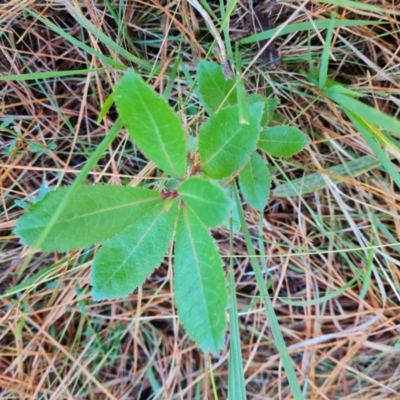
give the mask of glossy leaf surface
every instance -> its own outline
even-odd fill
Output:
[[[140,76],[133,71],[128,71],[116,86],[115,91],[115,99],[118,111],[127,129],[129,134],[147,157],[168,174],[181,179],[185,174],[186,162],[186,144],[185,135],[180,120],[175,114],[164,98],[157,96],[151,87],[144,83]]]
[[[197,74],[198,90],[201,101],[207,110],[213,113],[217,111],[220,107],[223,108],[236,105],[237,101],[237,96],[235,87],[236,83],[236,79],[226,80],[222,72],[221,66],[215,62],[205,61],[200,61]]]
[[[270,172],[263,159],[259,154],[255,152],[251,156],[249,161],[239,175],[239,183],[241,192],[246,202],[251,205],[255,209],[261,211],[264,209],[268,201],[269,193],[270,193],[271,181]]]
[[[253,104],[259,102],[263,103],[264,107],[262,117],[260,123],[260,127],[265,128],[266,127],[273,112],[274,108],[271,100],[276,100],[274,99],[268,99],[263,96],[259,94],[251,94],[248,98],[248,100],[249,104]]]
[[[215,354],[222,348],[226,323],[225,310],[227,306],[227,292],[225,278],[222,267],[222,262],[215,243],[207,230],[194,213],[187,207],[182,207],[177,228],[175,247],[174,285],[175,301],[180,321],[184,326],[191,339],[195,341],[203,351],[210,351]]]
[[[250,124],[240,124],[239,119],[239,111],[238,106],[227,108],[214,115],[205,123],[200,127],[199,146],[199,150],[203,172],[207,175],[213,178],[218,179],[226,178],[237,172],[248,160],[251,153],[255,150],[260,130],[260,122],[263,111],[263,103],[256,103],[248,106],[248,115]]]
[[[93,300],[114,299],[124,297],[130,294],[139,286],[143,284],[145,280],[161,262],[172,239],[174,226],[177,215],[178,202],[177,199],[167,212],[164,208],[164,204],[159,205],[141,218],[134,224],[104,243],[96,256],[92,268],[91,281],[92,287]]]
[[[308,144],[308,140],[302,131],[294,127],[281,125],[283,126],[271,127],[261,133],[258,143],[258,147],[270,155],[280,157],[289,157],[299,152]]]
[[[108,185],[82,185],[71,197],[69,202],[41,245],[42,251],[68,251],[89,246],[104,241],[123,230],[163,201],[159,193],[146,189]],[[32,205],[27,212],[18,221],[14,232],[20,237],[23,244],[33,247],[36,243],[63,198],[71,187],[64,187],[50,193],[42,200]]]
[[[185,202],[195,213],[204,224],[210,227],[215,227],[219,225],[228,217],[230,202],[222,189],[211,181],[196,177],[192,177],[181,184],[179,188],[179,193],[181,197]]]

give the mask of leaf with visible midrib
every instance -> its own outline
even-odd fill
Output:
[[[143,284],[145,280],[161,262],[171,240],[178,209],[178,200],[176,199],[170,209],[166,211],[163,204],[159,205],[146,215],[136,221],[134,225],[127,228],[117,235],[105,242],[97,254],[93,263],[91,276],[92,294],[94,300],[113,299],[125,297],[131,293],[139,286]]]
[[[176,234],[174,276],[174,296],[179,318],[192,340],[196,342],[203,351],[210,351],[215,354],[222,348],[226,321],[225,310],[227,306],[227,292],[225,279],[222,267],[222,262],[215,244],[207,230],[192,211],[186,207],[182,207],[180,213]]]
[[[159,97],[134,71],[128,71],[115,88],[115,100],[117,108],[123,122],[127,129],[129,134],[147,157],[168,174],[181,179],[185,175],[186,161],[186,152],[187,154],[185,135],[180,121],[164,98]]]
[[[269,106],[268,99],[263,96],[255,93],[248,96],[248,104],[252,104],[260,102],[264,104],[263,113],[260,122],[260,126],[263,128],[267,126],[269,120],[271,115],[269,111]]]
[[[222,72],[221,66],[213,62],[201,60],[198,66],[197,74],[198,90],[200,95],[200,99],[207,111],[212,113],[217,111],[220,107],[223,108],[235,105],[237,104],[237,95],[235,87],[236,83],[236,78],[230,80],[226,80]]]
[[[41,245],[42,251],[68,251],[89,246],[106,240],[131,225],[139,218],[145,214],[162,201],[160,194],[147,189],[127,187],[112,185],[82,185],[79,189],[73,192],[67,205],[50,230],[47,236]],[[64,187],[50,193],[42,200],[32,205],[27,212],[18,221],[14,233],[20,237],[22,243],[33,247],[64,197],[71,187]]]
[[[255,209],[261,211],[264,209],[267,203],[270,191],[271,181],[270,173],[262,157],[257,153],[253,153],[249,161],[239,175],[239,183],[242,194],[247,203],[248,203]]]
[[[200,220],[209,227],[215,227],[221,224],[228,217],[230,202],[221,187],[207,180],[197,177],[191,177],[180,185],[178,192],[181,197],[189,207],[191,207]]]
[[[279,157],[289,157],[299,152],[308,144],[308,140],[302,131],[294,127],[281,125],[269,128],[261,133],[258,143],[258,147],[263,150],[268,154]]]
[[[239,123],[239,110],[238,106],[230,107],[222,110],[217,114],[213,115],[208,121],[201,126],[199,138],[199,150],[203,172],[213,178],[218,179],[226,178],[237,172],[248,160],[251,153],[255,150],[260,130],[260,122],[263,111],[263,103],[256,103],[248,106],[249,125]]]

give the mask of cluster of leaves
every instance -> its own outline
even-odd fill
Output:
[[[129,134],[144,154],[162,170],[169,181],[169,190],[159,191],[149,189],[107,185],[83,185],[70,194],[70,187],[64,187],[51,192],[29,208],[28,212],[19,219],[15,231],[22,243],[48,251],[67,251],[103,243],[93,262],[91,277],[93,299],[98,300],[124,297],[140,286],[161,262],[170,244],[174,240],[174,268],[173,289],[179,317],[191,338],[205,351],[217,352],[223,345],[228,298],[222,260],[208,229],[220,226],[227,220],[232,203],[222,186],[237,177],[244,200],[257,210],[263,210],[268,200],[271,180],[269,170],[259,149],[273,156],[289,156],[301,150],[307,143],[305,136],[297,129],[286,126],[266,127],[278,102],[258,95],[251,95],[244,100],[249,123],[241,123],[236,79],[225,81],[219,65],[211,62],[201,62],[198,69],[197,92],[200,101],[209,115],[209,119],[201,125],[194,149],[188,154],[188,137],[183,128],[181,122],[165,99],[160,97],[133,71],[127,72],[115,87],[115,100],[119,114]],[[69,199],[59,216],[54,217],[62,200],[69,194]]]

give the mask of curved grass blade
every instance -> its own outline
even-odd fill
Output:
[[[303,400],[302,392],[294,370],[293,363],[288,351],[286,344],[279,326],[279,322],[274,310],[274,308],[267,289],[266,283],[259,264],[247,224],[245,220],[238,193],[234,186],[237,209],[240,217],[242,229],[250,259],[257,283],[258,288],[264,305],[265,311],[276,347],[279,352],[282,364],[286,372],[290,387],[295,400]]]
[[[337,103],[346,110],[362,119],[363,119],[369,123],[387,130],[391,132],[398,137],[400,136],[400,120],[382,112],[381,111],[347,95],[343,93],[341,85],[335,85],[322,92],[328,97]],[[377,137],[378,141],[381,138]]]
[[[41,22],[46,26],[48,26],[52,31],[56,33],[75,46],[81,49],[88,54],[90,54],[97,58],[103,62],[115,68],[121,69],[125,69],[127,67],[121,63],[116,61],[111,58],[104,55],[101,52],[97,51],[90,46],[85,43],[66,33],[64,29],[62,29],[47,19],[36,13],[28,7],[24,7],[24,11],[28,13]],[[129,55],[126,58],[132,61],[137,61],[131,59],[129,52],[125,51],[126,55]],[[151,66],[148,68],[150,70]],[[105,34],[102,35],[106,36]]]
[[[304,177],[295,179],[277,186],[273,191],[273,195],[277,197],[286,197],[304,195],[318,191],[327,187],[327,182],[323,175],[325,175],[331,179],[334,184],[339,183],[350,178],[354,178],[377,167],[381,166],[381,162],[375,157],[367,155],[342,165],[339,165],[328,168],[323,173],[316,172]]]
[[[291,33],[318,29],[320,30],[324,29],[328,29],[330,24],[330,20],[314,20],[311,22],[304,22],[291,24],[284,27],[278,26],[272,29],[243,38],[239,42],[240,45],[253,43],[268,39],[272,37],[285,35]],[[379,25],[387,24],[387,21],[371,20],[335,20],[332,28],[349,27],[356,26]]]

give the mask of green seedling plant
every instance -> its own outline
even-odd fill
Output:
[[[198,68],[196,93],[201,104],[208,114],[208,119],[200,126],[198,134],[191,134],[185,131],[179,118],[164,98],[158,96],[134,70],[127,71],[115,88],[114,98],[120,118],[128,133],[143,154],[164,173],[155,183],[144,182],[138,187],[99,184],[93,185],[82,184],[58,188],[30,206],[27,211],[17,222],[15,233],[23,244],[46,251],[65,252],[98,244],[102,244],[94,259],[91,272],[92,297],[95,301],[127,297],[160,265],[173,241],[174,255],[173,292],[178,315],[189,336],[202,350],[216,353],[223,347],[228,301],[227,286],[221,256],[209,230],[222,226],[229,218],[232,201],[227,195],[227,186],[237,183],[243,200],[254,209],[262,211],[268,202],[271,180],[269,169],[266,163],[267,156],[289,157],[303,149],[309,143],[302,131],[289,126],[268,126],[278,101],[252,93],[238,103],[238,78],[227,81],[217,63],[201,61]],[[239,116],[244,105],[246,117],[245,123]]]

